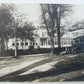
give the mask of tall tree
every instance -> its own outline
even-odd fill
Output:
[[[12,4],[8,5],[10,4],[1,4],[0,7],[0,35],[1,41],[0,39],[1,45],[1,49],[4,50],[5,49],[4,42],[5,40],[7,44],[7,41],[10,34],[9,32],[9,28],[12,23],[12,17],[11,19],[12,16],[11,11],[13,11],[13,9],[14,5]]]
[[[58,43],[58,47],[59,51],[61,47],[60,36],[61,36],[60,33],[61,23],[61,19],[65,17],[65,16],[69,14],[69,11],[71,11],[71,5],[57,4],[44,4],[46,5],[42,4],[41,4],[42,18],[43,22],[45,25],[47,29],[47,32],[50,37],[51,41],[51,51],[53,54],[54,46],[54,42],[53,37],[54,39],[54,35],[56,32],[57,29]]]
[[[17,38],[21,38],[21,39],[24,38],[34,39],[32,37],[32,32],[31,34],[30,36],[30,31],[31,33],[33,29],[33,28],[32,24],[28,23],[26,25],[26,22],[25,24],[23,20],[25,19],[24,14],[18,13],[16,6],[13,4],[1,4],[0,7],[0,36],[1,48],[3,52],[5,48],[4,42],[6,42],[6,45],[8,40],[8,39],[12,37],[13,38],[15,38],[15,56],[17,56],[17,47],[16,42],[17,44]],[[22,38],[20,37],[22,36]]]

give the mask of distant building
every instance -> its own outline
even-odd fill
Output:
[[[43,28],[39,28],[41,29],[36,29],[34,32],[35,35],[36,33],[35,40],[36,41],[32,42],[28,39],[23,40],[23,41],[19,38],[17,38],[17,44],[16,42],[18,49],[22,50],[21,49],[27,50],[25,49],[29,49],[29,46],[34,46],[35,49],[40,48],[51,48],[50,42],[50,38],[47,33],[47,30]],[[62,36],[61,37],[61,47],[71,47],[72,45],[72,39],[73,41],[72,34],[71,33],[66,31],[64,35]],[[9,50],[12,49],[14,50],[15,48],[15,38],[10,38],[8,41],[8,48]],[[57,34],[55,34],[54,41],[54,47],[57,48],[58,47]]]
[[[84,28],[79,28],[77,29],[70,30],[68,31],[72,34],[72,38],[76,38],[80,36],[84,35]]]

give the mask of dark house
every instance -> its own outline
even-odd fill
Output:
[[[75,41],[73,45],[75,49],[76,53],[84,53],[84,35],[82,36],[80,36],[74,39],[74,41]]]

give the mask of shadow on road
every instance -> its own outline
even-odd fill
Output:
[[[60,74],[67,73],[72,71],[84,69],[84,64],[75,64],[73,65],[65,68],[59,69],[52,69],[48,71],[43,72],[39,72],[26,75],[17,76],[10,79],[8,80],[11,81],[33,81],[33,80],[45,77],[51,76],[55,76]]]

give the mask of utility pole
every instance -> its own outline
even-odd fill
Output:
[[[16,41],[17,43],[16,32],[16,28],[15,30],[15,57],[17,57],[17,46]]]
[[[17,41],[16,32],[16,28],[14,28],[14,32],[15,42],[15,52],[14,57],[17,57]]]

